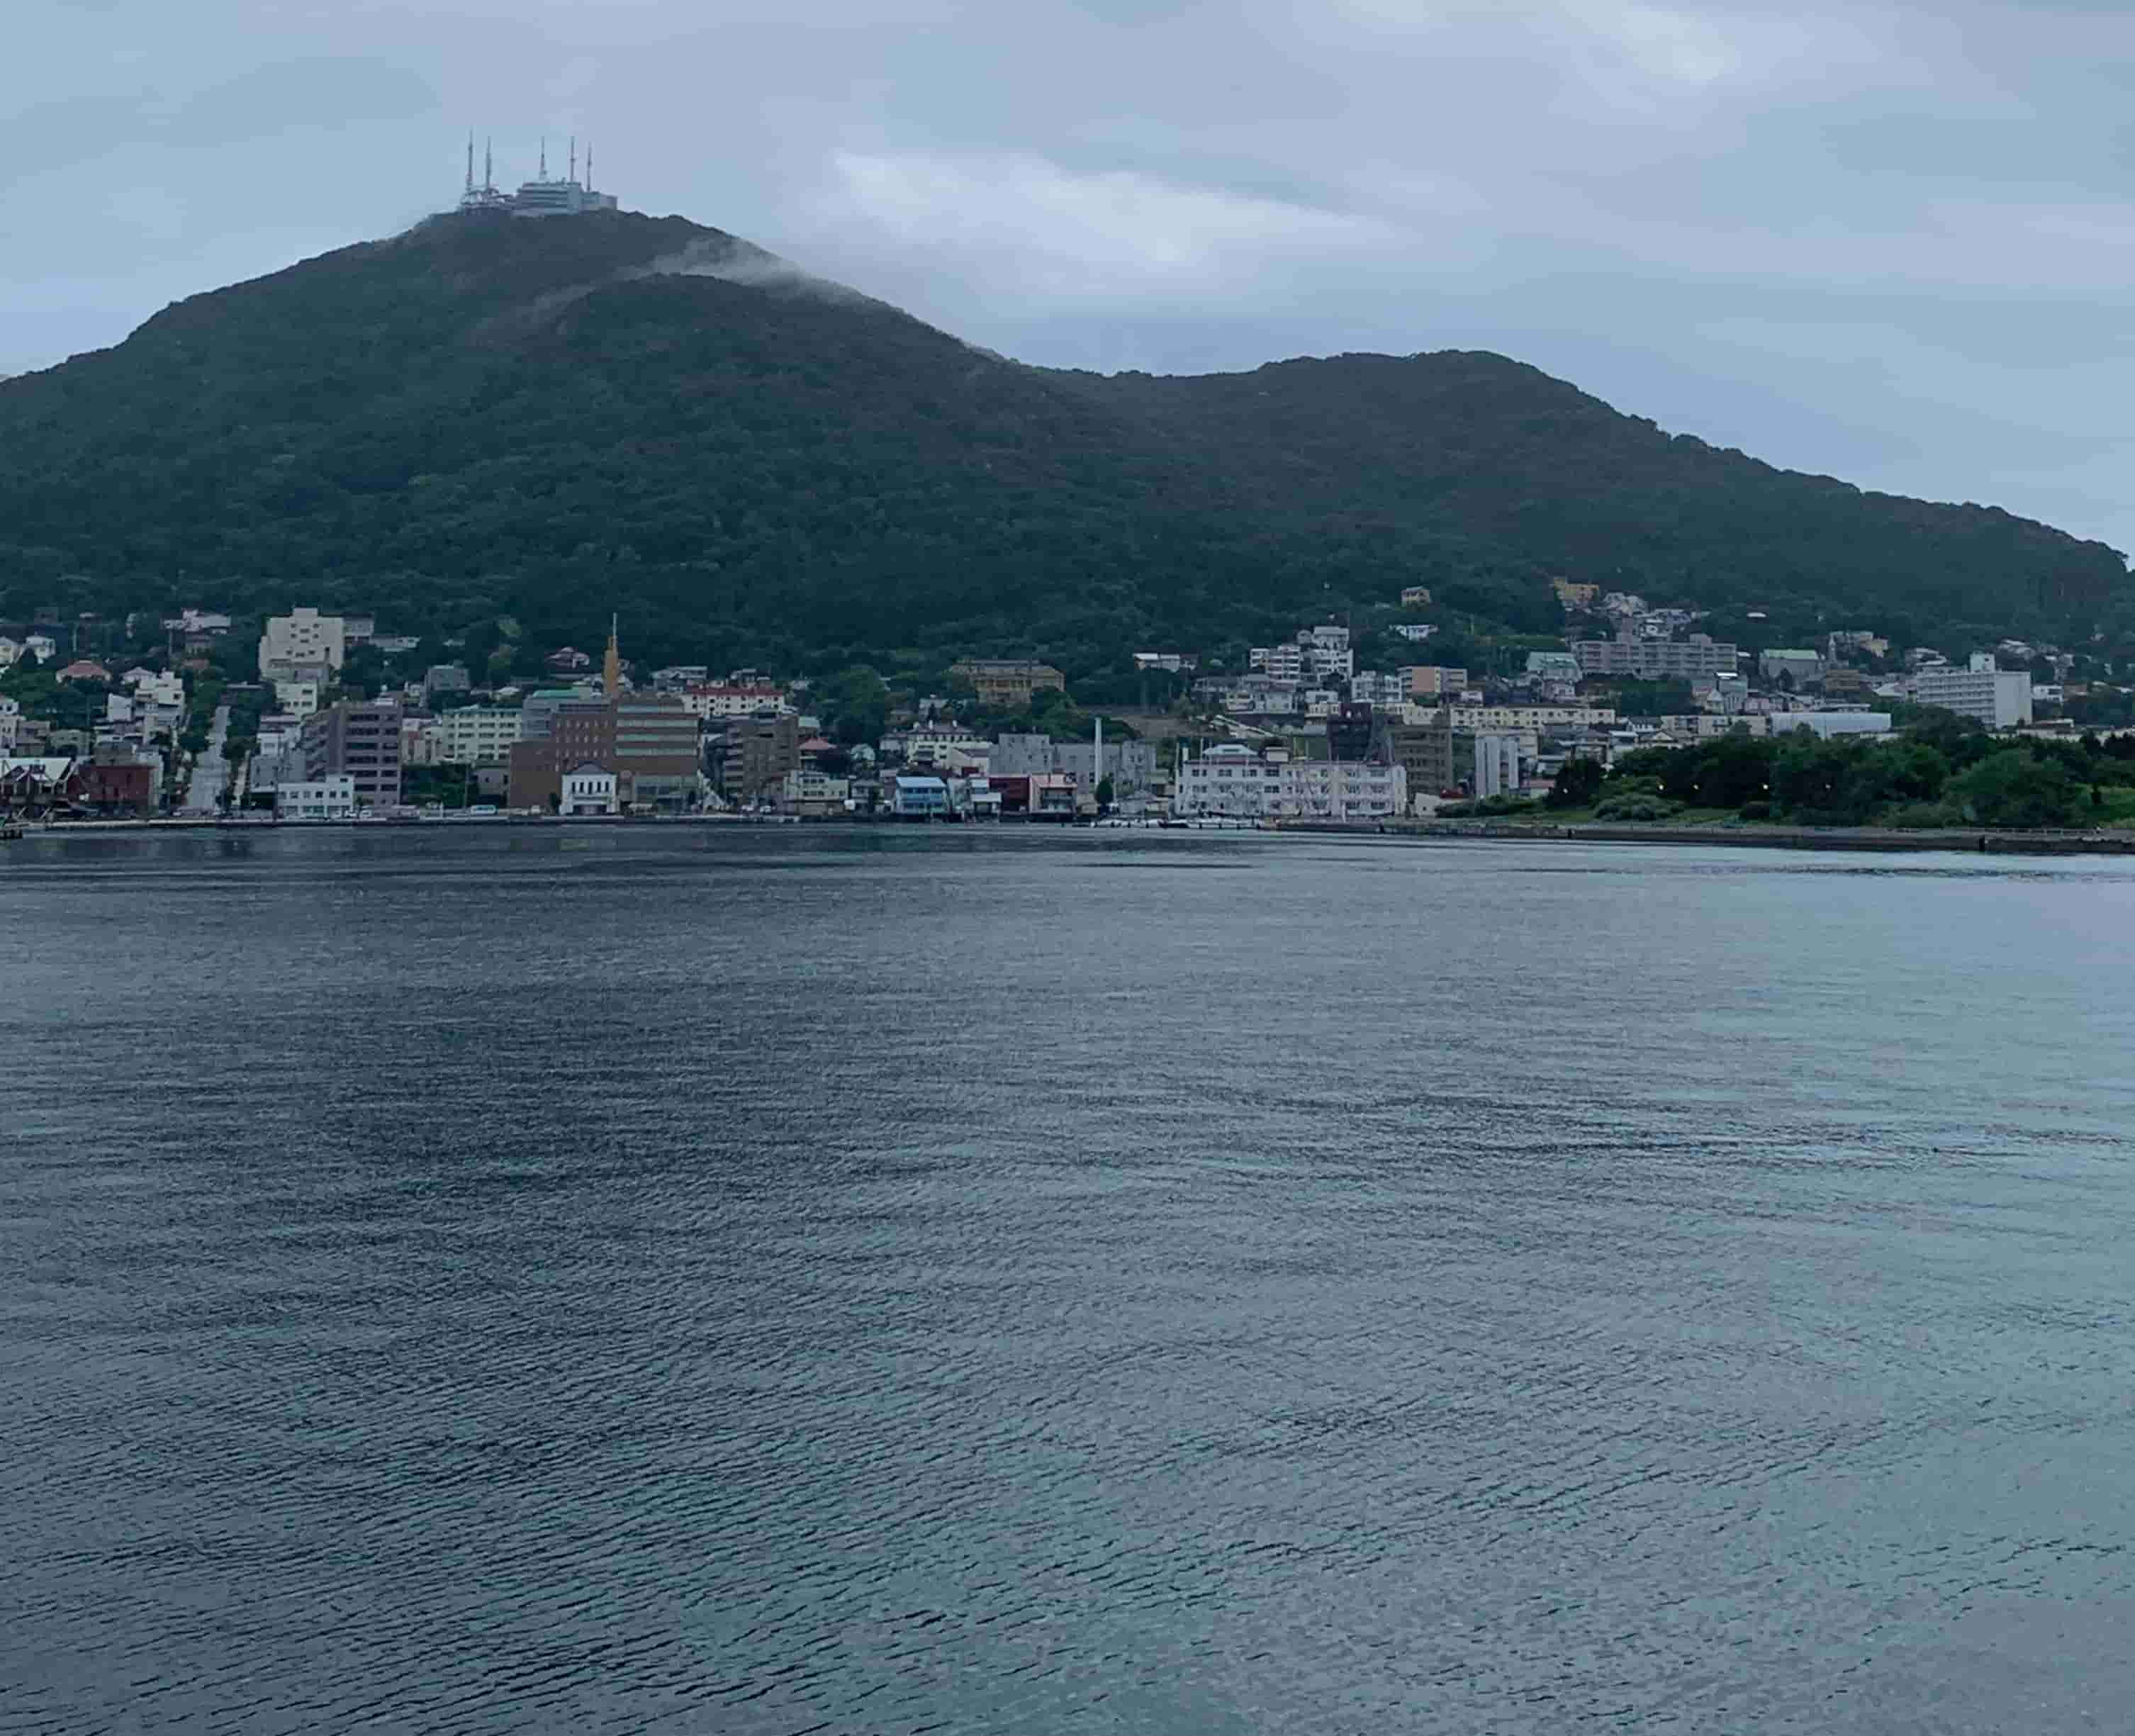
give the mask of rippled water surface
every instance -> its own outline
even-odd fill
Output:
[[[2003,1731],[2125,1730],[2135,1719],[2135,1368],[2128,1296],[2135,1275],[2135,874],[2118,865],[1213,837],[779,832],[679,828],[31,841],[0,855],[0,1731]]]

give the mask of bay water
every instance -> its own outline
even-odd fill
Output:
[[[33,839],[0,847],[0,1732],[197,1731],[2075,1731],[2135,1723],[2135,869],[2110,862],[995,830],[428,827]]]

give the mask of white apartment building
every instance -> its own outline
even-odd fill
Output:
[[[315,608],[298,608],[290,615],[269,618],[259,643],[259,663],[261,679],[272,682],[289,680],[329,678],[340,672],[345,662],[346,643],[346,624],[341,617],[322,615]]]
[[[0,696],[0,756],[13,755],[18,744],[22,715],[19,702],[10,697]]]
[[[1354,675],[1354,654],[1348,628],[1329,623],[1302,629],[1290,643],[1248,649],[1249,669],[1283,681],[1300,682],[1309,680],[1322,684],[1336,680],[1348,681]]]
[[[1313,676],[1323,682],[1333,679],[1348,680],[1354,675],[1354,656],[1349,628],[1330,623],[1313,627],[1301,632],[1298,639],[1305,650]]]
[[[1393,817],[1406,811],[1406,774],[1402,768],[1353,762],[1296,761],[1277,750],[1263,757],[1242,744],[1220,744],[1183,767],[1172,812],[1183,817],[1221,817],[1245,819],[1314,818],[1343,821]]]
[[[353,818],[358,808],[354,776],[342,773],[322,779],[279,783],[274,787],[276,817],[280,819],[322,820]]]
[[[1249,669],[1274,680],[1295,684],[1302,679],[1305,671],[1306,661],[1303,648],[1299,643],[1290,643],[1263,647],[1251,647],[1249,651]]]
[[[1613,725],[1618,720],[1614,708],[1583,706],[1484,706],[1455,705],[1446,708],[1454,727],[1477,730],[1535,730]],[[1428,723],[1436,715],[1438,707],[1408,706],[1407,722]]]
[[[1738,649],[1733,643],[1713,641],[1708,635],[1693,634],[1682,642],[1644,639],[1625,632],[1612,640],[1578,640],[1570,646],[1584,676],[1623,675],[1641,679],[1696,678],[1736,672]]]
[[[128,672],[123,680],[138,701],[163,706],[176,706],[182,709],[186,702],[182,676],[175,672],[158,672],[141,669]]]
[[[1392,710],[1405,703],[1410,693],[1404,674],[1358,672],[1350,681],[1350,696],[1353,701]]]
[[[1914,696],[1919,703],[1941,707],[1974,719],[1992,730],[2007,730],[2033,720],[2031,678],[2027,671],[2005,672],[1992,668],[1923,668],[1913,678]]]
[[[711,683],[686,686],[679,694],[685,706],[695,715],[702,720],[750,717],[765,710],[787,715],[795,710],[783,690],[768,684]]]
[[[437,764],[482,764],[509,760],[512,745],[521,739],[522,713],[510,707],[468,707],[443,713],[429,720],[426,730],[434,744]]]
[[[321,685],[317,680],[277,680],[273,683],[278,707],[298,719],[308,717],[319,709]]]
[[[1805,728],[1822,740],[1838,736],[1876,738],[1891,734],[1892,719],[1888,713],[1832,711],[1797,711],[1773,715],[1765,720],[1773,735],[1789,735]]]

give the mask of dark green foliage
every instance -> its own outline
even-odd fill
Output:
[[[566,641],[598,647],[614,610],[632,657],[828,672],[866,664],[892,677],[942,668],[960,652],[1043,653],[1109,705],[1140,697],[1126,652],[1257,643],[1332,613],[1381,633],[1402,585],[1429,584],[1447,646],[1491,649],[1559,626],[1547,579],[1556,573],[1787,621],[1900,613],[2012,629],[2127,613],[2123,566],[2110,550],[1997,512],[1877,497],[1662,433],[1528,367],[1485,353],[1333,357],[1202,379],[1058,373],[999,361],[877,302],[785,275],[743,243],[678,220],[612,213],[545,224],[453,216],[167,308],[119,347],[0,385],[0,613],[216,604],[252,616],[303,602],[375,610],[389,629],[469,635],[464,656],[487,677],[538,675],[543,652]],[[748,283],[645,270],[689,250],[756,272]],[[855,703],[840,731],[867,729],[868,706]]]
[[[1682,681],[1627,681],[1619,683],[1612,697],[1605,701],[1624,717],[1648,717],[1681,715],[1694,712],[1697,709],[1689,683]]]
[[[2054,827],[2093,823],[2110,807],[2104,788],[2135,785],[2135,744],[2038,740],[2007,748],[1969,720],[1932,708],[1909,707],[1900,735],[1891,740],[1818,739],[1804,729],[1763,739],[1731,735],[1680,750],[1645,749],[1621,757],[1602,788],[1596,817],[1660,817],[1682,806],[1736,809],[1742,819],[1810,826]]]
[[[2041,759],[2021,749],[2012,749],[1992,754],[1950,783],[1949,795],[1968,822],[1990,827],[2024,829],[2060,827],[2079,823],[2078,788],[2065,765],[2054,759]]]
[[[1586,806],[1595,800],[1605,782],[1605,769],[1598,759],[1581,758],[1567,760],[1557,773],[1546,804],[1556,809]]]

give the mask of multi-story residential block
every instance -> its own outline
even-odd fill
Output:
[[[1251,647],[1248,654],[1249,670],[1272,679],[1289,682],[1310,681],[1323,686],[1337,680],[1347,681],[1354,673],[1354,656],[1348,628],[1329,623],[1300,630],[1293,641],[1266,647]]]
[[[315,713],[303,723],[303,737],[306,780],[315,784],[344,774],[351,778],[357,803],[365,807],[395,806],[400,801],[402,710],[395,701],[380,701],[374,702],[343,702]]]
[[[15,753],[20,736],[22,714],[20,702],[11,697],[0,695],[0,756],[9,756]]]
[[[437,763],[456,764],[495,764],[508,759],[513,745],[520,739],[525,715],[519,709],[475,706],[443,712],[428,721],[424,730],[433,743]]]
[[[1306,671],[1306,657],[1303,646],[1294,641],[1272,646],[1251,647],[1248,653],[1248,670],[1273,680],[1293,684],[1301,680]]]
[[[1614,640],[1577,640],[1570,647],[1583,676],[1615,675],[1644,680],[1683,679],[1736,672],[1739,654],[1736,645],[1712,640],[1708,634],[1695,633],[1681,642],[1644,639],[1633,633],[1620,633]]]
[[[764,712],[789,712],[794,710],[784,690],[769,683],[700,683],[681,688],[679,696],[695,715],[709,721],[751,716]]]
[[[1384,673],[1366,671],[1353,675],[1349,684],[1349,695],[1353,702],[1389,709],[1405,704],[1409,696],[1408,684],[1403,672]]]
[[[1034,692],[1042,689],[1064,691],[1064,676],[1060,670],[1041,662],[1023,659],[985,659],[966,658],[951,666],[949,676],[968,682],[982,705],[996,709],[1027,708]]]
[[[1219,744],[1183,766],[1172,811],[1182,817],[1315,818],[1343,821],[1392,817],[1406,807],[1406,776],[1402,767],[1348,761],[1300,761],[1278,749],[1262,755],[1242,744]]]
[[[1611,725],[1617,720],[1615,708],[1579,705],[1460,705],[1449,707],[1454,726],[1474,730],[1532,730],[1571,726],[1581,727]],[[1411,715],[1422,708],[1410,707]]]
[[[1466,690],[1469,685],[1468,671],[1455,666],[1409,666],[1398,672],[1406,682],[1407,697],[1416,699],[1455,695]]]
[[[1335,680],[1346,681],[1354,676],[1354,656],[1349,628],[1329,623],[1309,628],[1300,633],[1299,641],[1305,652],[1310,676],[1323,686]]]
[[[1406,789],[1411,796],[1439,795],[1457,788],[1454,730],[1449,712],[1440,710],[1390,730],[1390,742],[1394,762],[1404,769]]]
[[[788,714],[729,720],[716,747],[718,781],[722,793],[732,801],[753,801],[776,793],[789,773],[800,769],[798,718]]]
[[[1914,696],[1919,703],[1937,706],[1975,719],[1990,730],[2006,730],[2033,721],[2031,679],[2028,671],[2003,672],[1992,667],[1982,668],[1923,668],[1911,679]]]
[[[341,617],[322,615],[315,608],[297,608],[290,615],[269,618],[258,649],[259,672],[263,681],[306,680],[329,682],[344,667],[346,647],[346,623]]]

